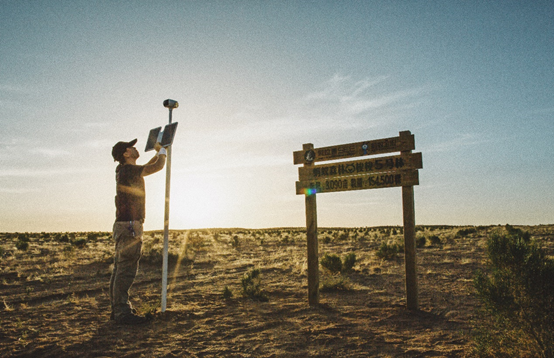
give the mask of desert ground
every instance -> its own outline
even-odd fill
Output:
[[[351,271],[335,275],[320,265],[320,305],[308,306],[306,242],[305,228],[257,229],[213,229],[170,232],[170,246],[168,304],[166,312],[160,312],[163,232],[145,232],[139,272],[131,291],[131,301],[139,313],[152,317],[151,323],[135,326],[123,326],[111,321],[108,292],[114,248],[110,232],[71,233],[0,233],[0,356],[5,357],[465,357],[472,348],[471,331],[478,322],[481,305],[472,287],[475,271],[484,267],[486,238],[493,230],[503,230],[501,226],[478,227],[418,226],[417,264],[419,288],[419,311],[406,310],[404,261],[402,252],[385,259],[377,253],[384,243],[392,247],[403,242],[401,227],[345,228],[318,228],[320,261],[325,254],[335,254],[341,257],[353,252],[357,259]],[[554,252],[554,225],[518,227],[529,231],[553,256]],[[258,295],[245,294],[243,278],[255,270],[260,271]]]

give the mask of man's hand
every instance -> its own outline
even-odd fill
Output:
[[[160,143],[157,143],[153,146],[157,153],[144,167],[142,172],[142,176],[146,176],[154,173],[159,171],[163,168],[165,163],[165,159],[167,155],[166,149],[162,147]]]

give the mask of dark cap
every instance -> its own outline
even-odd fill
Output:
[[[123,154],[126,152],[127,148],[132,147],[136,144],[137,140],[138,139],[135,139],[129,142],[125,142],[121,141],[114,145],[112,151],[112,155],[115,161],[123,162],[124,160]]]

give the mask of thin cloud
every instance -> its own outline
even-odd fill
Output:
[[[323,84],[323,89],[310,93],[303,98],[301,112],[312,118],[316,118],[324,125],[329,125],[328,131],[335,128],[348,129],[365,129],[385,125],[399,120],[413,114],[414,110],[428,101],[428,93],[433,90],[432,86],[427,85],[414,88],[402,89],[387,89],[390,85],[389,76],[383,76],[355,81],[348,76],[342,76],[337,74]]]
[[[390,106],[396,103],[403,105],[408,101],[408,105],[421,93],[421,89],[415,89],[413,90],[406,90],[384,95],[376,98],[354,98],[344,102],[343,103],[345,107],[345,111],[349,112],[354,115],[360,114],[366,112],[384,107]],[[404,102],[400,101],[404,100]]]
[[[203,154],[196,170],[210,170],[208,165],[201,164],[221,160],[223,156],[231,159],[218,165],[237,167],[290,165],[293,150],[300,149],[301,143],[317,138],[324,142],[336,137],[338,132],[363,130],[363,131],[395,121],[409,113],[412,109],[425,101],[427,87],[397,90],[388,92],[381,89],[389,77],[383,76],[373,79],[367,78],[360,81],[353,81],[350,77],[337,74],[323,84],[322,89],[306,94],[297,101],[288,104],[286,112],[259,106],[242,108],[233,116],[231,122],[236,124],[231,129],[227,126],[208,132],[200,129],[190,135],[194,143],[188,143],[193,147],[204,147],[206,142],[216,143],[218,155]],[[287,154],[281,154],[285,148]]]
[[[316,91],[305,96],[305,100],[310,101],[324,101],[333,100],[344,101],[356,98],[364,95],[364,91],[386,80],[388,76],[383,76],[373,79],[366,79],[353,83],[350,76],[343,76],[339,74],[335,74],[334,76],[323,84],[324,88],[322,90]]]
[[[289,103],[287,113],[277,115],[266,108],[254,107],[246,108],[237,113],[234,117],[235,122],[246,124],[231,129],[227,128],[221,131],[220,136],[221,140],[238,139],[242,141],[271,140],[294,137],[299,134],[311,133],[315,136],[339,130],[357,129],[362,128],[366,129],[387,123],[404,115],[423,102],[422,98],[428,89],[424,87],[383,93],[378,87],[389,77],[383,76],[373,79],[365,79],[355,82],[348,76],[342,76],[337,74],[323,84],[323,89],[306,94],[299,102]]]

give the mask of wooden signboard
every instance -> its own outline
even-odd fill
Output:
[[[402,187],[404,229],[407,308],[413,310],[418,309],[418,290],[416,266],[415,233],[415,216],[413,186],[419,184],[418,169],[422,168],[422,153],[411,153],[415,146],[415,138],[409,131],[399,132],[399,137],[387,138],[320,148],[314,148],[313,144],[304,144],[302,150],[293,152],[294,164],[304,164],[299,169],[299,179],[296,183],[296,193],[305,195],[308,250],[308,300],[310,305],[319,304],[319,274],[317,228],[316,193],[322,193],[395,187]],[[397,155],[350,161],[345,161],[322,165],[313,165],[316,162],[390,153],[401,152]]]
[[[418,185],[419,181],[417,169],[411,171],[398,171],[386,173],[379,173],[371,175],[361,175],[345,177],[329,178],[324,178],[320,180],[302,181],[296,182],[296,194],[311,194],[332,192],[358,190],[384,188]]]
[[[398,137],[389,138],[360,142],[334,146],[311,149],[305,149],[301,151],[293,152],[294,164],[310,164],[315,162],[342,159],[361,156],[383,154],[395,152],[409,151],[415,149],[415,143],[413,134],[405,134]]]
[[[422,168],[422,157],[421,153],[408,153],[408,154],[392,156],[361,160],[335,163],[331,164],[314,166],[307,166],[299,167],[299,181],[316,180],[327,178],[332,178],[368,174],[414,169],[418,169]]]

